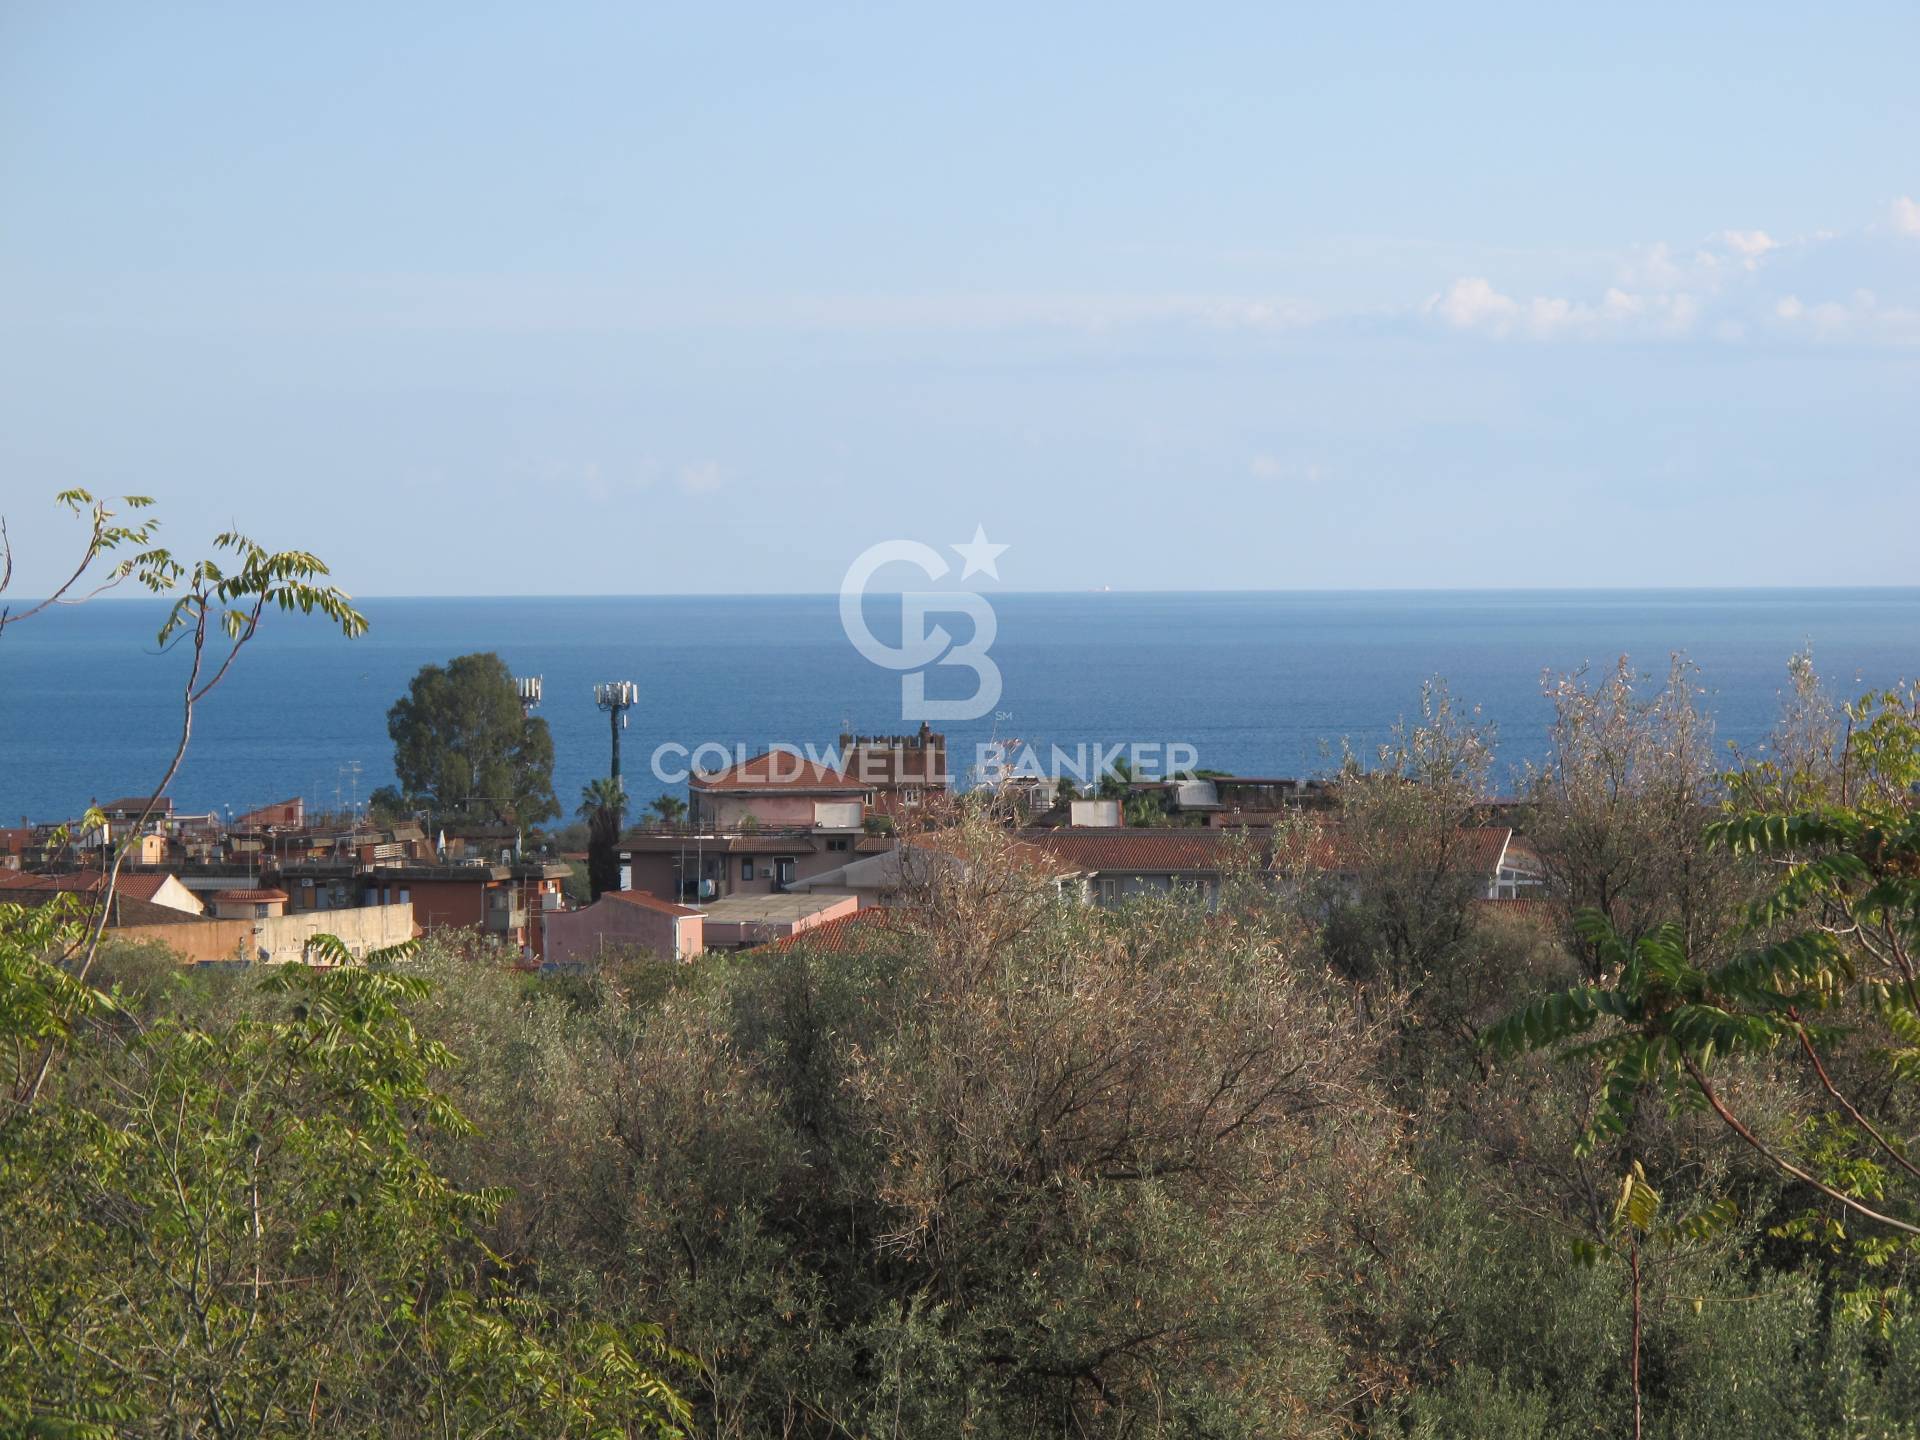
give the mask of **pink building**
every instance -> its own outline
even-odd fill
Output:
[[[545,914],[543,963],[551,965],[574,965],[593,961],[611,949],[644,950],[662,957],[689,959],[705,949],[702,912],[638,891],[606,892],[596,903],[578,911],[553,911]]]
[[[719,772],[693,775],[689,781],[690,825],[720,832],[736,831],[743,826],[821,832],[860,833],[863,827],[870,786],[841,772],[811,762],[791,751],[775,750]]]

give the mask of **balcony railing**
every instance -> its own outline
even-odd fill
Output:
[[[816,833],[816,827],[809,825],[738,824],[722,827],[706,823],[695,824],[687,821],[672,822],[650,822],[626,826],[622,837],[665,837],[716,840],[739,836],[778,837],[804,837]]]

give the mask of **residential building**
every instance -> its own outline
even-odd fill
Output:
[[[840,771],[864,787],[869,812],[888,816],[897,823],[907,820],[928,801],[945,795],[950,785],[945,736],[923,722],[916,733],[900,735],[859,735],[843,732],[839,737]]]
[[[636,825],[621,838],[621,860],[627,887],[681,903],[701,904],[731,896],[780,894],[798,880],[843,864],[867,841],[869,788],[847,775],[788,750],[772,751],[723,770],[695,775],[689,779],[689,816],[685,822]]]
[[[818,895],[847,893],[858,899],[861,908],[920,905],[932,887],[948,882],[965,882],[975,863],[1015,867],[1037,883],[1074,897],[1084,894],[1086,875],[1045,848],[995,832],[994,838],[984,843],[979,854],[971,853],[961,831],[930,831],[898,841],[884,852],[863,856],[837,868],[794,883],[792,890]]]
[[[657,956],[690,959],[705,949],[703,912],[647,894],[629,891],[604,893],[596,903],[576,911],[549,913],[545,921],[543,967],[574,967],[595,961],[610,951],[628,950],[649,952]]]
[[[857,834],[863,832],[869,787],[845,773],[816,763],[790,750],[774,750],[718,772],[693,775],[689,781],[689,826],[720,833],[751,829],[781,829],[817,833]]]
[[[262,919],[277,918],[285,915],[289,896],[285,890],[269,887],[229,889],[218,891],[213,895],[214,916],[223,919]]]
[[[230,824],[230,828],[240,831],[278,829],[305,829],[305,802],[301,796],[257,808],[237,817]]]
[[[1132,898],[1186,893],[1202,901],[1210,910],[1218,907],[1224,873],[1235,853],[1229,832],[1208,828],[1089,828],[1061,827],[1024,831],[1022,838],[1087,879],[1089,899],[1104,906],[1121,904]],[[1255,853],[1256,861],[1264,863],[1264,853]]]
[[[362,904],[409,904],[422,934],[445,928],[467,928],[498,939],[528,962],[540,959],[542,922],[560,907],[561,887],[570,872],[566,864],[535,861],[517,865],[463,864],[379,863],[357,872]]]
[[[745,949],[789,938],[833,920],[855,914],[860,902],[852,895],[781,894],[757,896],[735,896],[702,906],[702,929],[708,950]]]

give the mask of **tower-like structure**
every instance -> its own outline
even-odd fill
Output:
[[[528,715],[541,704],[543,696],[543,676],[516,677],[514,682],[523,713]]]
[[[609,714],[611,739],[611,766],[610,775],[617,789],[620,781],[620,733],[627,723],[627,712],[637,703],[638,688],[636,683],[629,681],[600,683],[594,687],[597,707]]]

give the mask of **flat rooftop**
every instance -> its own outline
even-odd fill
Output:
[[[709,922],[733,923],[792,924],[846,903],[849,897],[845,894],[785,894],[734,896],[700,904],[698,908]]]

